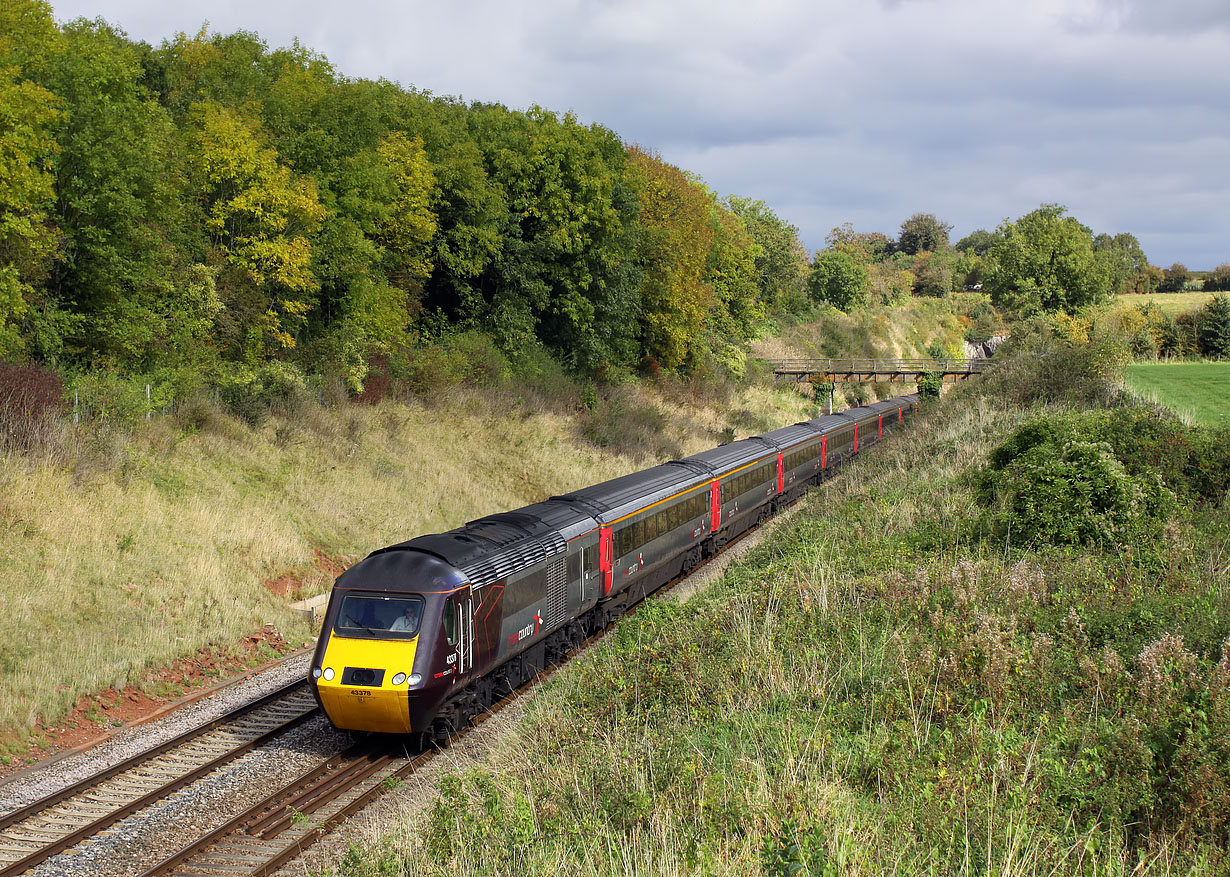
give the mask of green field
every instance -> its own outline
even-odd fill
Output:
[[[1183,313],[1192,311],[1202,306],[1213,297],[1214,293],[1199,291],[1186,291],[1174,293],[1154,293],[1143,295],[1124,295],[1117,297],[1116,301],[1133,305],[1146,303],[1150,301],[1156,303],[1163,312],[1173,317]]]
[[[1129,366],[1125,375],[1129,388],[1141,396],[1157,401],[1197,422],[1209,425],[1227,425],[1230,420],[1230,362],[1184,362],[1180,363],[1142,363]]]

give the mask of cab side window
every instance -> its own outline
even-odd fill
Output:
[[[450,597],[446,599],[444,606],[443,625],[446,641],[451,645],[457,644],[457,611],[455,601]]]

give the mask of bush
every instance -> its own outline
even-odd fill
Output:
[[[0,443],[7,450],[29,451],[43,444],[52,421],[64,410],[64,382],[56,373],[32,364],[22,365],[0,364]]]
[[[932,372],[923,375],[918,382],[917,389],[920,398],[939,398],[941,394],[943,379],[941,374]]]
[[[989,479],[995,532],[1007,541],[1057,545],[1128,546],[1141,537],[1156,537],[1164,520],[1168,494],[1157,477],[1134,478],[1105,442],[1069,441],[1058,447],[1050,442],[1041,443],[1014,457]]]
[[[71,382],[71,388],[76,394],[78,412],[82,421],[90,420],[116,424],[131,424],[172,408],[177,395],[177,389],[172,376],[160,375],[127,375],[108,370],[94,370],[77,375]]]
[[[512,369],[511,363],[491,337],[478,332],[466,332],[443,338],[434,343],[420,347],[403,347],[389,356],[389,369],[398,392],[413,394],[421,398],[429,398],[452,387],[463,386],[480,387],[497,385],[506,380]]]
[[[1199,336],[1200,352],[1206,356],[1218,358],[1230,358],[1230,297],[1220,294],[1214,296],[1204,307],[1200,314],[1200,325]]]
[[[1068,341],[1057,337],[1054,327],[1044,321],[1034,320],[1015,327],[1012,338],[999,348],[978,383],[975,392],[1025,406],[1041,403],[1065,403],[1104,406],[1114,397],[1126,366],[1131,358],[1123,342],[1113,337],[1099,336],[1085,343]]]
[[[272,361],[254,369],[237,364],[219,379],[216,388],[221,402],[236,416],[252,425],[257,425],[273,412],[286,415],[294,414],[316,399],[318,395],[306,376],[294,364],[277,361]]]
[[[1050,416],[1024,423],[989,454],[989,464],[980,477],[981,498],[989,507],[994,531],[1001,537],[1050,544],[1090,545],[1102,543],[1127,547],[1134,540],[1156,538],[1178,497],[1191,504],[1216,505],[1224,501],[1230,486],[1230,430],[1193,427],[1155,409],[1138,405],[1123,405],[1104,411],[1065,416]]]

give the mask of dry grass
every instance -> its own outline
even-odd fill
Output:
[[[312,633],[264,583],[289,575],[301,581],[299,591],[322,592],[331,582],[314,564],[317,552],[349,562],[380,546],[453,527],[484,514],[506,510],[656,463],[657,459],[601,449],[578,440],[574,418],[550,412],[533,413],[517,402],[475,392],[454,391],[429,405],[393,403],[309,409],[293,419],[274,418],[255,431],[215,413],[204,432],[182,431],[173,417],[157,420],[133,433],[103,428],[54,444],[54,451],[38,457],[14,453],[0,459],[0,596],[7,610],[0,618],[0,735],[16,741],[38,722],[54,722],[82,695],[139,681],[149,672],[207,645],[227,646],[270,621],[289,639],[307,641]],[[636,404],[657,405],[668,415],[669,444],[686,454],[715,445],[714,434],[733,426],[740,411],[777,425],[799,419],[809,403],[800,397],[762,387],[745,390],[728,410],[701,407],[693,416],[669,398],[638,389]]]

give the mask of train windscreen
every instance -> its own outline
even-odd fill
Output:
[[[415,596],[399,596],[395,597],[377,596],[347,595],[343,601],[333,629],[336,633],[343,636],[356,637],[407,639],[417,635],[422,618],[424,603],[423,598]]]

